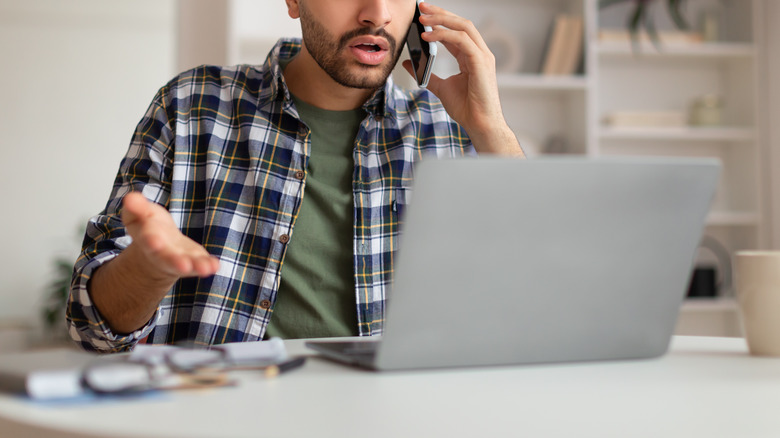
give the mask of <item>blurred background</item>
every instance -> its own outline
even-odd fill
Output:
[[[500,90],[507,119],[531,157],[545,154],[714,156],[724,161],[724,179],[706,232],[714,244],[704,245],[697,264],[716,270],[710,296],[686,303],[678,333],[740,336],[740,331],[726,275],[729,253],[743,248],[780,248],[780,203],[772,193],[780,193],[776,170],[780,170],[780,134],[775,122],[780,119],[780,34],[772,24],[780,21],[780,4],[772,0],[688,0],[682,12],[690,27],[679,29],[666,8],[666,0],[655,0],[647,11],[659,33],[655,36],[640,32],[641,45],[632,45],[627,20],[639,2],[628,0],[603,8],[598,0],[440,0],[436,3],[473,20],[497,57]],[[104,207],[120,161],[127,148],[134,128],[159,88],[178,72],[202,64],[261,63],[279,36],[300,36],[299,22],[288,18],[284,0],[0,0],[0,184],[3,194],[0,264],[0,352],[56,342],[65,334],[61,320],[63,280],[77,257],[86,220]],[[445,53],[437,63],[435,72],[445,76],[457,71],[455,61]],[[403,87],[413,87],[407,73],[397,70],[393,77]]]

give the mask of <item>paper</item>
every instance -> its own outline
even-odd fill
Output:
[[[213,348],[224,352],[226,362],[233,365],[241,365],[267,362],[272,363],[280,362],[287,359],[287,353],[283,341],[279,338],[273,338],[265,341],[226,343]]]

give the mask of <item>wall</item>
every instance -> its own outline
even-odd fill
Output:
[[[227,6],[229,10],[227,28],[228,38],[227,55],[229,64],[244,63],[262,64],[265,60],[268,53],[280,37],[300,37],[301,33],[299,21],[289,17],[286,3],[281,0],[261,3],[254,0],[228,0]]]
[[[227,64],[228,33],[227,32],[229,0],[178,0],[176,10],[178,23],[177,30],[177,71],[183,71],[203,64],[222,65]]]
[[[0,0],[0,129],[2,205],[0,219],[0,322],[7,325],[9,320],[28,320],[36,325],[43,293],[52,276],[54,258],[62,256],[75,260],[86,219],[101,210],[106,201],[120,160],[127,148],[133,130],[158,88],[173,76],[175,65],[175,0],[135,0],[122,2],[99,0]]]

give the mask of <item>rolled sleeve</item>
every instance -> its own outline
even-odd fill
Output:
[[[172,167],[171,158],[173,152],[170,146],[174,136],[169,124],[170,116],[166,111],[164,103],[165,87],[158,94],[137,127],[127,153],[120,166],[109,201],[103,212],[88,221],[81,255],[75,264],[66,314],[69,335],[82,349],[100,352],[118,352],[130,350],[142,339],[149,335],[156,325],[158,312],[141,328],[129,334],[118,334],[113,332],[93,302],[89,292],[89,285],[93,272],[120,254],[132,241],[121,220],[121,206],[124,196],[133,191],[139,191],[148,199],[164,206],[168,201],[170,185],[169,176]]]
[[[88,288],[90,279],[95,270],[116,257],[121,252],[117,250],[104,252],[89,260],[79,260],[75,268],[68,306],[67,318],[69,335],[80,347],[86,350],[106,353],[126,351],[130,350],[142,339],[149,335],[155,325],[157,317],[157,311],[143,327],[131,333],[121,335],[113,332],[91,299]]]

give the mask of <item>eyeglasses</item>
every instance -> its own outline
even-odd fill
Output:
[[[235,384],[225,372],[193,373],[174,372],[143,363],[131,362],[107,362],[88,366],[82,371],[81,382],[82,387],[98,395],[122,395],[154,390],[182,389],[227,386]]]
[[[125,394],[157,389],[174,389],[229,385],[234,383],[227,375],[227,371],[239,369],[263,370],[266,376],[271,377],[303,365],[305,358],[300,357],[289,360],[283,343],[278,337],[259,343],[237,343],[223,344],[206,349],[181,346],[148,346],[140,345],[128,356],[120,358],[101,358],[84,368],[81,375],[81,385],[96,394]]]
[[[205,370],[262,369],[286,361],[288,357],[283,341],[279,337],[260,342],[237,342],[202,348],[178,345],[174,346],[152,346],[140,345],[131,353],[129,360],[155,366],[167,366],[170,370],[180,373],[190,373]]]

